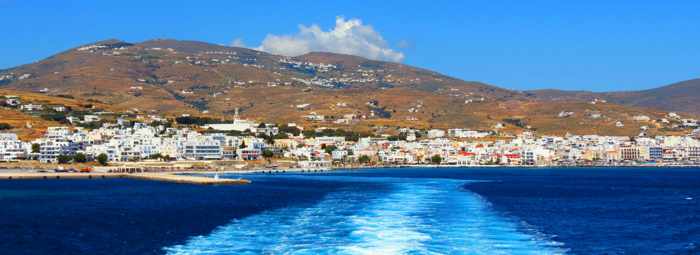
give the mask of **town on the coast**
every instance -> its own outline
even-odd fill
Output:
[[[20,140],[16,134],[9,132],[0,132],[0,162],[30,162],[59,164],[88,163],[106,168],[127,165],[139,167],[150,164],[161,166],[173,165],[179,162],[207,162],[206,167],[219,169],[248,167],[313,169],[340,167],[423,165],[466,166],[612,166],[635,165],[670,166],[698,165],[700,161],[700,131],[697,120],[681,118],[680,114],[670,113],[658,122],[672,123],[688,131],[686,135],[649,137],[642,132],[637,136],[575,135],[556,136],[540,135],[528,131],[509,136],[499,135],[496,130],[442,129],[421,130],[402,127],[397,135],[359,133],[336,128],[306,128],[294,123],[277,124],[257,122],[236,117],[229,120],[222,120],[184,115],[173,118],[151,115],[120,115],[107,122],[105,113],[88,113],[77,117],[69,116],[64,126],[48,127],[42,137],[26,141]],[[27,105],[12,97],[5,97],[5,106],[25,108],[51,108],[58,112],[65,110],[57,106]]]

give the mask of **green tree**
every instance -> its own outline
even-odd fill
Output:
[[[85,154],[81,153],[76,153],[73,157],[73,161],[79,163],[83,163],[87,162],[87,158]]]
[[[172,127],[172,123],[168,121],[152,121],[149,125],[153,127],[157,127],[161,125],[165,127],[166,128]]]
[[[330,154],[337,149],[337,146],[333,145],[326,145],[324,149],[326,153]]]
[[[402,132],[398,135],[398,139],[404,141],[406,141],[408,136],[408,133],[406,132]]]
[[[431,158],[431,162],[434,164],[439,165],[442,161],[442,157],[439,155],[433,155]]]
[[[39,153],[40,151],[40,144],[36,143],[34,144],[32,144],[32,153]]]
[[[269,136],[266,134],[260,134],[256,137],[264,139],[266,143],[270,144],[274,144],[275,142],[273,137]]]
[[[358,158],[359,163],[366,164],[370,162],[371,161],[370,157],[366,155],[363,155]]]
[[[307,138],[311,138],[316,137],[316,132],[312,130],[305,130],[301,133]]]
[[[226,131],[226,134],[230,136],[243,136],[243,132],[242,131],[234,130],[229,130],[231,131]],[[221,131],[215,131],[214,132],[218,133]]]
[[[174,120],[179,124],[184,125],[197,125],[202,126],[208,124],[216,123],[220,122],[220,120],[204,117],[184,116],[180,117],[178,117]]]
[[[148,156],[148,159],[160,159],[164,157],[159,153],[154,153],[156,154],[152,154]]]
[[[61,122],[64,122],[65,124],[66,119],[66,115],[63,113],[51,112],[53,113],[47,113],[40,115],[40,117],[46,120]]]
[[[271,150],[267,149],[265,149],[262,151],[262,155],[268,162],[268,164],[271,160],[271,159],[274,155],[274,154]]]
[[[301,132],[302,131],[298,128],[294,126],[291,126],[291,127],[286,124],[280,127],[279,130],[280,133],[289,133],[295,136],[298,136]]]
[[[287,133],[286,133],[281,132],[277,134],[272,137],[274,139],[288,139],[289,137]]]
[[[91,130],[97,129],[101,127],[102,127],[103,123],[99,121],[94,121],[96,122],[79,123],[76,125],[82,127],[86,129]]]
[[[61,164],[65,164],[69,163],[72,159],[72,157],[68,155],[59,155],[57,158],[58,163]]]
[[[106,166],[108,162],[108,156],[104,153],[102,153],[97,156],[97,160],[101,165]]]

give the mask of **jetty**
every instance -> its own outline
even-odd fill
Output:
[[[211,185],[225,185],[250,184],[251,180],[243,179],[215,178],[204,176],[196,176],[186,172],[182,173],[51,173],[29,172],[19,172],[15,173],[0,173],[0,180],[49,180],[72,179],[96,179],[119,178],[127,178],[157,181],[188,184]]]
[[[142,173],[138,174],[131,174],[127,177],[134,178],[139,178],[149,180],[154,180],[159,181],[180,183],[197,184],[205,185],[232,184],[250,184],[252,181],[245,179],[238,179],[218,178],[214,178],[202,176],[187,175],[179,174],[155,173]]]

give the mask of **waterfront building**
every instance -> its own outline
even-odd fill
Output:
[[[39,161],[43,163],[54,163],[58,162],[58,157],[61,155],[65,155],[67,156],[74,155],[77,150],[77,146],[71,142],[67,140],[57,140],[43,139],[39,144],[40,148],[39,155]]]
[[[689,160],[700,161],[700,147],[694,146],[696,147],[689,147],[688,150],[688,158]]]
[[[209,131],[202,133],[186,128],[153,127],[141,122],[119,125],[107,123],[98,128],[90,130],[82,128],[49,127],[45,136],[32,142],[39,145],[40,149],[36,156],[42,162],[56,162],[59,155],[73,155],[80,150],[93,159],[104,152],[110,161],[138,161],[158,156],[176,160],[213,160],[230,159],[259,160],[264,150],[271,150],[277,155],[292,159],[301,160],[346,162],[366,155],[378,164],[406,164],[429,163],[434,155],[442,157],[442,164],[455,165],[499,164],[508,165],[532,165],[629,164],[652,161],[662,164],[681,162],[700,161],[700,141],[691,135],[679,136],[636,137],[591,135],[537,136],[532,132],[525,132],[506,140],[475,141],[461,138],[477,138],[490,135],[486,132],[463,129],[450,129],[446,131],[441,129],[421,130],[403,128],[398,132],[409,135],[424,131],[428,135],[419,139],[389,140],[389,135],[362,137],[356,142],[347,140],[342,136],[331,136],[308,138],[302,136],[285,139],[276,139],[274,143],[252,134],[274,135],[279,130],[273,124],[255,125],[251,122],[237,121],[222,129],[246,128],[251,134],[233,134],[229,132],[213,133]],[[32,144],[19,142],[15,135],[0,135],[0,160],[11,160],[28,156]],[[335,146],[330,153],[324,151],[326,146]]]
[[[196,160],[219,160],[223,158],[223,149],[219,141],[206,136],[202,136],[192,139],[188,139],[182,146],[182,150],[181,154],[183,158],[187,159]]]
[[[237,153],[242,160],[256,160],[260,159],[262,155],[262,151],[259,149],[252,148],[248,147],[248,148],[239,149]]]
[[[610,147],[605,149],[604,154],[603,152],[605,162],[609,163],[619,161],[621,158],[621,154],[619,149],[615,147]]]
[[[27,153],[26,147],[23,142],[18,139],[16,134],[12,133],[0,133],[0,161],[13,161],[25,157]]]
[[[297,163],[300,168],[307,169],[327,168],[331,167],[332,166],[332,162],[331,161],[323,160],[306,160],[304,161],[300,161]]]
[[[636,146],[622,146],[624,147],[620,147],[620,152],[621,158],[622,160],[631,161],[637,161],[641,159],[640,152],[639,148]]]
[[[655,161],[663,160],[663,148],[658,146],[652,146],[654,147],[649,147],[648,151],[649,153],[649,159]]]
[[[348,155],[348,151],[344,150],[335,150],[331,152],[331,158],[335,161],[343,161]]]
[[[54,163],[58,162],[58,156],[63,155],[70,156],[75,154],[80,146],[71,139],[71,130],[67,127],[49,127],[44,137],[36,142],[39,146],[39,161],[43,163]]]

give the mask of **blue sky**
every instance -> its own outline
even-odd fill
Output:
[[[299,25],[319,25],[324,32],[334,28],[337,16],[361,20],[363,26],[369,25],[384,39],[385,47],[403,55],[401,62],[430,69],[466,80],[480,81],[511,89],[527,89],[550,88],[600,91],[645,89],[700,76],[700,0],[659,1],[596,1],[394,1],[226,1],[68,1],[0,0],[0,21],[3,25],[3,36],[0,40],[0,69],[42,59],[60,51],[99,40],[114,38],[135,42],[156,38],[197,40],[220,44],[229,44],[240,38],[248,47],[258,47],[268,35],[291,36],[299,33]]]

